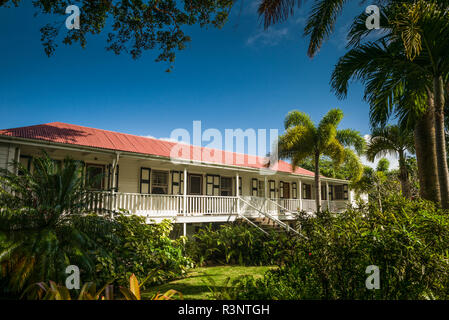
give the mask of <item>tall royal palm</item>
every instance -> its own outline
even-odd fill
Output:
[[[278,150],[278,154],[280,158],[291,159],[292,165],[295,168],[304,160],[312,158],[314,163],[315,177],[315,194],[317,211],[321,210],[321,185],[319,161],[321,156],[326,156],[332,159],[337,167],[346,161],[353,170],[352,181],[357,181],[361,176],[363,172],[363,168],[357,156],[350,147],[354,147],[357,153],[360,154],[364,151],[365,145],[365,141],[357,131],[349,129],[338,130],[337,128],[343,117],[343,112],[339,109],[332,109],[324,116],[317,127],[312,121],[308,115],[299,111],[290,111],[284,121],[285,133],[279,137]]]
[[[418,174],[420,182],[420,194],[422,198],[436,202],[440,202],[440,190],[438,177],[436,147],[433,96],[431,79],[423,73],[422,58],[418,58],[411,62],[405,56],[402,44],[397,41],[382,41],[368,42],[357,46],[340,58],[332,74],[331,85],[338,97],[343,98],[347,95],[349,83],[353,79],[361,81],[365,87],[365,100],[370,104],[370,122],[373,127],[385,126],[392,116],[398,117],[401,128],[409,127],[414,130],[414,140],[418,166]]]
[[[368,160],[372,161],[379,156],[386,156],[388,153],[398,157],[399,161],[399,179],[401,183],[401,188],[403,196],[407,198],[411,198],[410,184],[408,171],[406,163],[406,152],[414,153],[414,144],[413,133],[411,130],[403,129],[396,125],[390,125],[382,128],[380,127],[373,129],[371,135],[369,143],[368,142],[366,153]]]
[[[420,178],[420,193],[423,198],[441,202],[443,207],[449,207],[449,187],[444,129],[444,108],[445,89],[449,73],[449,26],[448,1],[419,1],[393,2],[382,9],[384,19],[382,25],[384,29],[381,39],[375,43],[359,44],[370,32],[365,26],[366,15],[362,14],[356,19],[350,32],[351,42],[355,47],[339,61],[333,75],[332,83],[337,94],[344,95],[349,78],[361,79],[365,83],[366,95],[371,106],[371,120],[385,123],[394,110],[403,118],[408,118],[408,124],[413,124],[415,131],[415,142]]]
[[[434,112],[435,116],[435,129],[438,175],[441,192],[441,202],[443,208],[449,208],[449,174],[448,170],[444,120],[445,92],[445,84],[449,71],[449,1],[441,1],[417,0],[412,3],[408,3],[395,6],[390,24],[392,37],[402,41],[407,58],[412,62],[416,59],[420,59],[424,62],[422,70],[432,81],[432,90],[435,108]]]

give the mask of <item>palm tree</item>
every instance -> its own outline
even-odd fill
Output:
[[[445,135],[444,115],[445,97],[445,80],[449,72],[449,20],[448,1],[430,1],[418,0],[412,3],[403,4],[395,6],[395,14],[390,18],[391,31],[392,39],[397,39],[402,41],[407,58],[413,62],[417,57],[426,63],[423,66],[423,73],[427,75],[432,81],[432,90],[435,108],[435,126],[438,175],[441,192],[441,200],[443,208],[449,208],[449,176],[447,158]]]
[[[370,104],[370,122],[373,127],[385,126],[393,115],[397,117],[401,128],[409,128],[414,130],[414,140],[418,166],[418,173],[420,184],[420,194],[422,198],[436,202],[440,202],[440,189],[438,177],[433,98],[432,89],[432,81],[423,73],[422,58],[417,58],[412,62],[406,58],[402,44],[398,41],[387,41],[383,39],[374,42],[359,44],[340,58],[332,74],[331,86],[339,98],[343,98],[347,95],[349,83],[352,79],[360,80],[365,86],[365,100]],[[352,29],[353,39],[358,37],[358,30],[362,30],[362,27],[355,24]],[[363,19],[358,19],[360,25]],[[359,43],[357,38],[353,43]]]
[[[371,110],[371,116],[384,124],[394,108],[401,117],[408,118],[407,122],[414,125],[415,133],[415,141],[418,163],[422,197],[436,201],[441,201],[443,207],[449,207],[449,187],[444,126],[445,89],[449,72],[448,38],[449,32],[449,24],[448,1],[419,1],[395,2],[381,10],[384,14],[384,34],[379,41],[382,46],[390,48],[390,57],[371,55],[375,43],[359,44],[369,33],[364,24],[365,15],[361,15],[355,21],[350,32],[350,44],[357,46],[344,57],[352,61],[353,66],[341,60],[334,73],[333,84],[337,93],[342,93],[343,84],[351,77],[362,79],[366,84],[370,104],[376,106],[377,114]],[[361,56],[365,56],[364,60],[360,60]],[[335,81],[339,76],[340,80]]]
[[[410,185],[406,161],[406,152],[413,153],[414,149],[413,133],[409,130],[404,130],[395,124],[381,128],[377,127],[372,130],[371,136],[367,148],[366,153],[368,160],[373,161],[378,156],[384,156],[390,153],[399,157],[399,179],[401,182],[401,188],[403,196],[407,198],[411,197]]]
[[[324,40],[328,38],[333,31],[338,16],[341,12],[346,1],[347,0],[316,0],[306,23],[304,31],[305,35],[310,36],[308,55],[312,58],[319,50]],[[303,1],[299,0],[262,0],[258,8],[259,15],[263,17],[265,29],[274,24],[286,21],[294,12],[295,5],[300,7]]]
[[[86,248],[97,247],[86,234],[78,230],[75,226],[76,220],[85,209],[86,193],[82,174],[83,164],[79,161],[67,159],[60,164],[50,159],[46,154],[42,157],[33,158],[33,171],[30,171],[19,163],[14,163],[20,174],[3,170],[0,176],[0,240],[0,282],[7,283],[3,288],[11,290],[8,294],[13,294],[21,291],[26,285],[51,279],[60,282],[65,280],[65,268],[72,263],[79,266],[82,271],[93,274],[95,270],[92,256],[88,254]]]
[[[325,115],[317,126],[313,123],[308,115],[299,111],[292,111],[287,114],[284,124],[286,132],[279,137],[278,148],[278,154],[280,158],[284,158],[291,159],[293,168],[297,167],[301,162],[309,158],[313,158],[315,173],[315,191],[317,212],[321,210],[321,185],[319,161],[321,156],[326,156],[332,159],[337,167],[345,161],[348,162],[353,170],[353,180],[356,181],[362,176],[363,168],[357,156],[349,147],[354,147],[357,153],[361,154],[364,150],[365,146],[365,141],[357,131],[349,129],[337,130],[339,124],[343,117],[343,112],[339,109],[332,109]]]

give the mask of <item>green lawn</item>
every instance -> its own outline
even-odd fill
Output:
[[[226,279],[230,277],[231,281],[242,275],[252,275],[256,277],[262,277],[267,270],[274,267],[266,266],[258,266],[254,267],[240,266],[216,266],[214,267],[205,267],[192,269],[188,274],[186,278],[174,281],[161,285],[149,290],[141,295],[145,298],[150,297],[156,293],[163,293],[170,289],[173,289],[181,292],[186,300],[210,299],[210,290],[208,289],[209,277],[213,279],[215,286],[223,285]]]

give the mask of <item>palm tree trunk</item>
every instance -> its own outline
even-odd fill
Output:
[[[438,173],[441,195],[441,201],[442,207],[446,209],[449,208],[449,183],[448,168],[446,156],[445,131],[444,124],[444,88],[443,79],[441,75],[434,77],[434,88],[435,110],[435,123],[436,143],[437,161]]]
[[[439,203],[441,202],[440,187],[438,177],[435,130],[434,109],[434,102],[432,92],[428,92],[428,106],[426,112],[421,119],[418,119],[415,125],[414,132],[414,139],[418,170],[418,175],[420,187],[420,197],[424,199]]]
[[[319,160],[320,156],[319,152],[316,152],[315,155],[315,188],[316,206],[317,212],[320,212],[321,210],[321,190],[320,173]]]
[[[401,182],[401,188],[402,194],[405,198],[409,199],[411,198],[411,194],[409,178],[408,172],[405,161],[404,151],[400,149],[399,154],[399,178]]]

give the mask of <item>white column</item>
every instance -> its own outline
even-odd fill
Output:
[[[239,175],[237,171],[236,176],[236,188],[237,204],[237,213],[240,214],[240,204],[239,197],[240,199],[239,188]]]
[[[268,198],[268,181],[266,175],[264,178],[264,197],[267,198]]]
[[[327,180],[326,183],[326,193],[327,205],[329,211],[330,209],[330,202],[329,189],[329,185]]]
[[[187,214],[187,182],[188,184],[187,170],[188,169],[184,168],[183,179],[184,183],[183,184],[183,206],[184,216],[188,215]],[[186,223],[184,223],[183,226],[183,235],[186,236]]]
[[[353,196],[352,198],[353,193],[352,195],[352,189],[351,191],[348,184],[348,201],[352,206]]]
[[[115,159],[113,159],[112,168],[112,182],[111,186],[112,190],[111,190],[113,205],[111,202],[112,209],[115,210],[117,209],[115,191],[114,187],[115,187],[117,183],[116,178],[117,168],[119,161],[120,153],[118,152],[117,151]],[[117,191],[118,189],[118,184],[117,186]]]
[[[299,192],[298,197],[300,206],[299,210],[301,211],[303,210],[302,199],[302,182],[299,178],[298,181]]]
[[[20,153],[21,151],[19,147],[16,148],[16,149],[14,161],[15,161],[15,164],[14,171],[17,176],[18,173],[18,164],[20,161]]]

